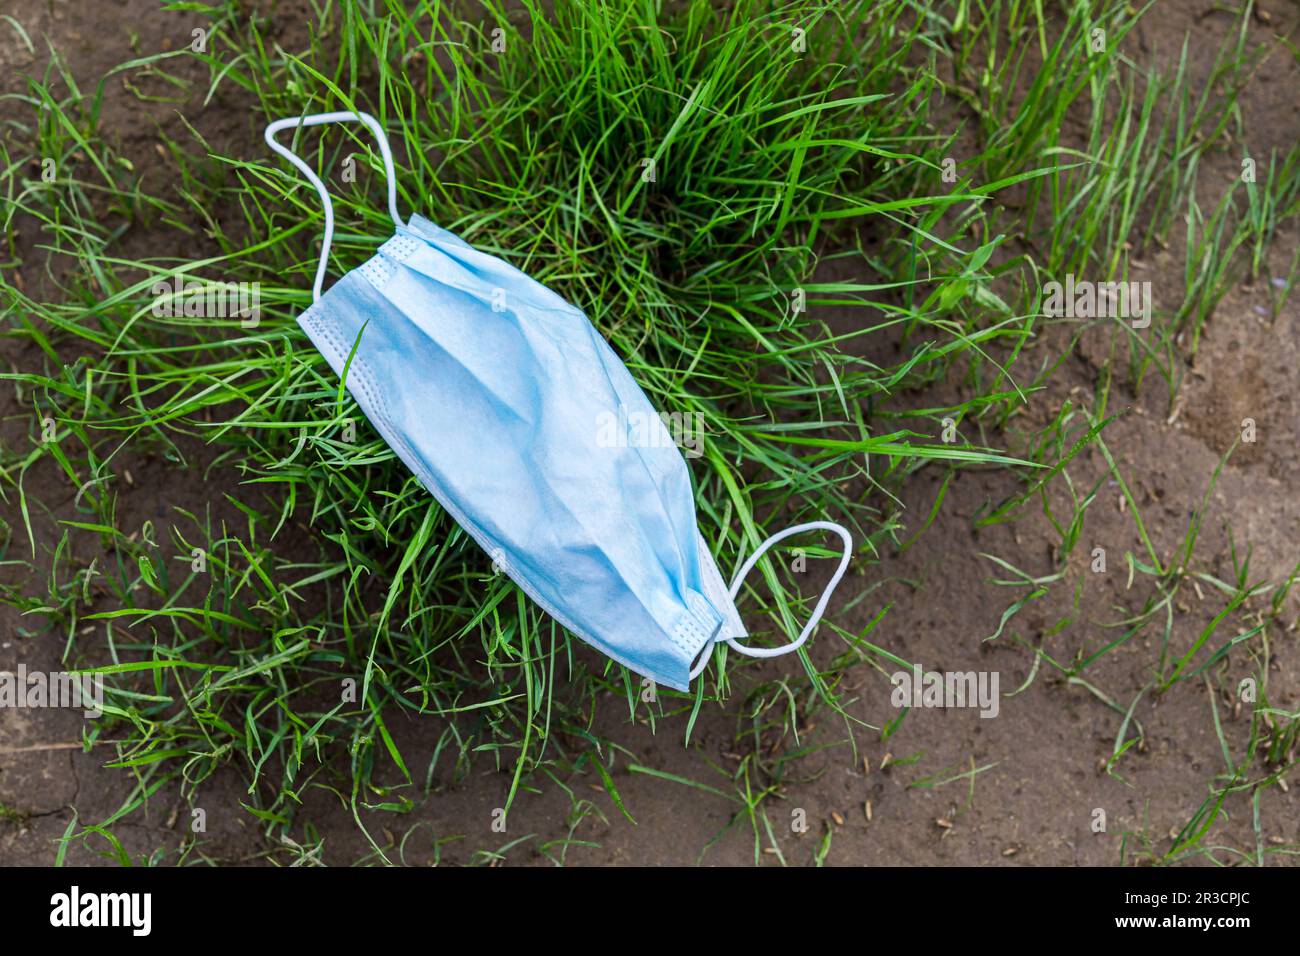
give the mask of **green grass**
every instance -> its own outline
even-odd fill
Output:
[[[1165,242],[1175,222],[1187,222],[1188,299],[1142,336],[1118,327],[1137,383],[1153,367],[1177,393],[1185,336],[1191,349],[1238,268],[1257,275],[1280,226],[1297,215],[1298,154],[1270,158],[1260,182],[1228,190],[1206,219],[1196,198],[1198,162],[1240,126],[1234,102],[1253,55],[1242,34],[1221,53],[1213,84],[1197,97],[1184,69],[1161,77],[1117,53],[1140,13],[1118,3],[760,3],[563,2],[519,5],[368,2],[321,5],[304,47],[285,50],[232,0],[203,8],[215,29],[202,86],[172,73],[174,53],[141,56],[112,77],[192,103],[226,93],[248,102],[247,151],[192,137],[161,143],[172,188],[158,191],[109,145],[100,118],[101,89],[79,90],[59,57],[20,97],[26,153],[0,155],[5,268],[0,290],[6,334],[32,344],[33,363],[3,376],[29,411],[29,443],[3,448],[0,489],[15,515],[5,523],[6,600],[63,643],[67,660],[108,674],[108,716],[86,732],[136,784],[118,814],[67,835],[118,854],[111,828],[174,783],[192,804],[211,775],[227,767],[246,782],[245,811],[293,862],[318,862],[322,847],[297,809],[309,789],[326,789],[350,809],[379,862],[401,862],[407,847],[363,825],[377,810],[399,821],[432,785],[489,764],[511,775],[506,807],[527,787],[566,787],[572,824],[601,810],[563,783],[580,775],[602,786],[625,814],[611,771],[652,772],[590,730],[608,691],[626,714],[687,741],[704,706],[740,711],[756,741],[770,735],[801,756],[800,725],[826,711],[856,740],[845,677],[853,667],[897,658],[883,646],[827,620],[817,654],[763,682],[724,651],[691,696],[664,690],[648,705],[634,676],[586,651],[499,574],[376,436],[292,320],[309,304],[322,220],[313,189],[259,143],[269,118],[338,109],[369,110],[388,129],[398,164],[399,209],[424,215],[554,288],[589,314],[659,409],[704,416],[707,454],[692,465],[700,525],[726,571],[776,526],[826,515],[853,525],[863,590],[876,556],[913,540],[892,492],[920,468],[1016,468],[1025,489],[980,519],[1004,522],[1064,485],[1073,511],[1055,524],[1065,554],[1076,547],[1096,487],[1075,489],[1068,467],[1082,448],[1101,441],[1108,392],[1005,451],[1001,437],[1064,358],[1043,348],[1039,284],[1072,271],[1101,281],[1131,274],[1128,248]],[[330,180],[338,220],[328,279],[360,265],[389,234],[380,161],[363,131],[334,127],[299,134],[296,149]],[[174,279],[261,283],[261,322],[153,315],[153,284]],[[128,528],[118,509],[131,481],[122,463],[141,459],[205,481],[207,505]],[[816,597],[778,554],[740,601],[753,631],[781,640]],[[763,802],[778,791],[788,756],[744,763],[722,786],[761,849],[776,846]],[[25,289],[10,279],[19,222],[39,227],[44,289]],[[412,766],[392,730],[401,715],[420,715],[440,734],[429,764]],[[1168,590],[1140,618],[1153,621],[1184,578],[1153,555],[1129,560]],[[916,409],[913,390],[955,378],[962,394],[950,404]],[[166,235],[167,257],[123,251],[129,228]],[[1162,690],[1201,673],[1196,654],[1165,661]],[[886,366],[871,359],[878,342],[902,341],[904,357]],[[476,858],[490,864],[526,841],[513,837]],[[347,155],[358,158],[355,184],[335,175]],[[202,839],[188,839],[181,861],[204,859]],[[1107,30],[1107,54],[1087,52],[1097,27]],[[793,542],[815,559],[832,553],[812,539]],[[956,182],[941,179],[944,158],[959,158]],[[342,679],[358,681],[356,700],[339,700]],[[55,182],[41,181],[40,159],[54,159]],[[945,419],[958,426],[955,443],[939,438]],[[570,842],[542,848],[563,863]],[[1088,118],[1081,143],[1068,121]]]

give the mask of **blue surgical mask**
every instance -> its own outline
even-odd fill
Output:
[[[265,141],[313,182],[325,210],[325,233],[310,306],[297,320],[383,439],[443,506],[524,592],[570,632],[636,673],[684,692],[721,640],[743,655],[767,657],[792,652],[806,642],[849,563],[850,534],[836,523],[817,521],[786,529],[761,544],[726,585],[697,525],[688,466],[662,420],[616,354],[580,310],[506,262],[484,253],[417,214],[405,223],[397,213],[393,159],[383,129],[368,113],[337,112],[277,120],[266,128]],[[388,178],[388,207],[396,232],[373,257],[321,293],[335,221],[329,192],[309,166],[273,138],[283,129],[358,120],[377,136]],[[841,560],[807,625],[792,643],[773,649],[749,646],[734,600],[748,571],[771,545],[789,536],[818,529],[836,532],[844,542]]]

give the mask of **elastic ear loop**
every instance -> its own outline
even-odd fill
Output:
[[[284,129],[333,123],[359,121],[368,127],[377,138],[387,177],[388,209],[391,218],[398,227],[406,226],[397,211],[395,170],[389,143],[383,128],[375,118],[368,113],[343,111],[284,118],[273,121],[265,129],[264,138],[270,148],[293,164],[314,186],[321,200],[325,216],[325,225],[321,252],[313,287],[313,301],[320,300],[328,256],[334,232],[334,212],[329,192],[320,178],[299,156],[277,142],[274,137]]]
[[[735,599],[747,575],[771,546],[788,537],[812,530],[823,530],[836,532],[844,542],[844,550],[838,567],[824,590],[809,619],[796,639],[783,647],[773,648],[751,647],[738,643],[733,637],[725,641],[740,654],[752,657],[767,658],[781,656],[795,651],[804,644],[822,618],[830,598],[846,571],[851,557],[852,539],[847,529],[836,523],[825,521],[814,521],[790,527],[771,536],[758,547],[735,573],[729,592],[731,599]],[[707,647],[689,676],[693,679],[702,673],[711,657],[716,640]]]

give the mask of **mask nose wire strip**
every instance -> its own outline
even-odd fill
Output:
[[[389,142],[382,127],[374,117],[364,112],[341,111],[278,119],[267,125],[264,135],[265,141],[272,150],[286,159],[302,173],[315,188],[321,200],[325,216],[325,222],[321,253],[313,287],[313,301],[320,300],[328,255],[334,233],[334,212],[329,192],[320,178],[300,157],[274,139],[284,129],[333,123],[359,121],[369,128],[376,136],[387,176],[387,194],[389,215],[399,228],[406,225],[397,212],[395,170]]]
[[[851,557],[852,539],[847,529],[836,523],[825,521],[815,521],[789,527],[769,537],[758,547],[735,573],[729,592],[734,601],[745,578],[765,552],[773,545],[788,537],[813,530],[833,531],[843,540],[844,548],[839,565],[823,592],[809,619],[796,639],[783,647],[773,648],[751,647],[739,643],[734,639],[728,639],[727,643],[740,654],[752,657],[770,658],[792,653],[804,644],[822,618],[830,598],[846,571]],[[692,680],[703,671],[712,655],[710,644],[690,673]]]

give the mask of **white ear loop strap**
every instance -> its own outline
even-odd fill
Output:
[[[823,592],[809,619],[796,639],[783,647],[773,648],[751,647],[739,643],[734,639],[727,639],[727,643],[737,652],[747,656],[765,658],[781,656],[793,652],[803,645],[822,618],[830,598],[846,571],[851,557],[852,540],[848,531],[841,525],[826,521],[814,521],[787,528],[769,537],[755,550],[734,575],[729,591],[731,598],[735,599],[746,577],[756,564],[758,560],[771,546],[788,537],[812,530],[832,531],[839,535],[845,545],[839,565]],[[709,644],[690,674],[691,680],[702,673],[712,655],[713,644]]]
[[[314,186],[321,200],[325,216],[325,222],[322,248],[313,287],[313,302],[320,299],[334,228],[334,214],[331,198],[325,185],[312,169],[297,155],[276,141],[274,137],[282,130],[302,126],[312,126],[332,123],[358,121],[367,126],[376,136],[386,171],[389,215],[398,227],[406,225],[397,212],[395,170],[389,143],[382,127],[374,117],[367,113],[343,111],[285,118],[273,121],[266,127],[264,137],[269,147],[294,165]]]

